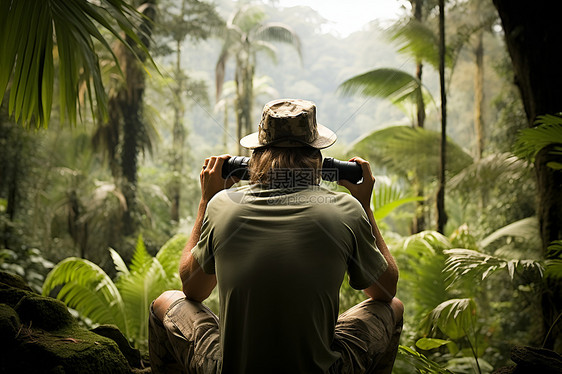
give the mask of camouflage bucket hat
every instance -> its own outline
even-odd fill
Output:
[[[326,127],[316,122],[316,107],[314,103],[309,101],[297,99],[281,99],[269,102],[264,107],[261,120],[259,125],[258,132],[250,134],[241,139],[240,143],[243,147],[252,149],[268,145],[273,145],[279,147],[296,147],[309,146],[319,149],[325,148],[330,146],[336,141],[337,137],[335,133]]]

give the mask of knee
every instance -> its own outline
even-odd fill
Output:
[[[185,294],[183,292],[175,290],[169,290],[163,292],[159,297],[154,300],[152,307],[154,313],[159,320],[162,321],[168,309],[173,302],[181,298],[185,298]]]
[[[394,313],[395,319],[397,322],[401,320],[402,320],[404,312],[404,304],[398,298],[394,297],[391,301],[390,303],[391,309],[392,309]]]

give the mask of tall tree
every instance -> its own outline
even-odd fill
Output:
[[[264,52],[275,61],[276,49],[270,42],[282,42],[293,46],[301,56],[301,44],[298,35],[285,24],[277,23],[263,23],[266,15],[256,6],[244,6],[234,13],[227,22],[223,46],[217,62],[215,75],[216,83],[216,101],[220,100],[227,61],[231,58],[235,58],[235,70],[234,79],[236,86],[236,108],[237,138],[241,138],[252,131],[254,122],[252,118],[254,95],[253,79],[255,74],[258,52]],[[244,150],[239,146],[238,153],[242,154]]]
[[[437,194],[436,199],[437,227],[437,232],[444,233],[444,228],[447,221],[447,216],[445,208],[445,185],[446,159],[447,141],[446,137],[447,119],[447,112],[446,107],[447,99],[445,83],[445,57],[446,53],[445,32],[445,11],[444,0],[439,0],[439,76],[440,86],[441,108],[441,130],[440,153],[440,163]]]
[[[185,109],[184,96],[186,91],[196,91],[195,82],[191,81],[184,71],[182,64],[182,58],[183,44],[189,36],[193,42],[206,39],[215,31],[225,23],[216,12],[214,5],[199,0],[181,0],[178,7],[178,2],[167,1],[163,3],[162,12],[159,18],[157,33],[163,35],[165,43],[167,38],[171,38],[173,46],[173,51],[168,51],[176,55],[172,76],[174,81],[172,105],[174,113],[174,118],[172,134],[173,141],[171,166],[173,175],[169,188],[171,203],[171,209],[170,214],[173,221],[179,221],[180,213],[180,206],[182,186],[181,179],[184,174],[185,144],[187,136],[187,130],[184,123]]]
[[[126,48],[121,44],[117,44],[113,50],[123,71],[123,79],[111,93],[109,99],[110,112],[108,121],[100,124],[94,138],[94,144],[103,146],[109,155],[112,171],[126,200],[127,209],[123,212],[122,227],[124,235],[130,235],[134,233],[138,223],[135,217],[136,211],[136,199],[138,156],[142,149],[150,149],[151,145],[148,128],[143,118],[142,111],[145,86],[145,71],[143,64],[146,59],[146,55],[139,55],[136,48]],[[141,2],[137,1],[138,9],[143,15],[138,26],[141,31],[141,40],[144,46],[149,47],[156,11],[156,0],[146,0]],[[129,41],[130,36],[126,35],[125,40]]]
[[[538,115],[555,114],[562,112],[562,72],[559,65],[559,53],[556,47],[562,44],[562,34],[559,27],[560,4],[546,0],[539,0],[531,3],[523,0],[493,0],[503,25],[507,48],[512,60],[516,83],[520,91],[529,126],[534,128]],[[537,211],[543,247],[546,253],[547,248],[553,241],[562,239],[562,176],[562,170],[556,170],[547,166],[551,160],[550,147],[546,147],[536,155],[534,164],[536,172],[538,195]],[[542,302],[545,332],[551,327],[562,310],[562,288],[559,282],[550,284],[546,290]],[[546,346],[552,348],[557,340],[562,336],[562,330],[559,323],[549,336],[549,340],[545,342]]]

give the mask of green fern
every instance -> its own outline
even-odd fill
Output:
[[[70,257],[58,263],[48,275],[43,286],[43,295],[48,295],[57,287],[62,286],[57,294],[57,298],[61,300],[71,308],[76,309],[82,316],[86,317],[99,324],[114,324],[128,336],[129,331],[125,316],[125,306],[120,292],[109,276],[97,265],[85,259]]]
[[[118,274],[114,282],[98,265],[87,260],[73,257],[61,261],[48,275],[43,287],[43,294],[48,295],[60,286],[62,286],[55,296],[70,307],[78,311],[81,316],[89,319],[95,324],[114,324],[139,348],[146,350],[148,337],[148,316],[150,303],[164,291],[170,289],[179,289],[181,285],[178,273],[178,269],[181,252],[187,240],[186,235],[177,235],[169,240],[159,251],[155,257],[149,256],[141,236],[139,236],[130,266],[126,266],[120,255],[114,249],[109,249]]]

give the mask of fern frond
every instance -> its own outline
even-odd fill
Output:
[[[125,321],[125,309],[121,295],[112,280],[99,266],[85,259],[70,257],[58,263],[48,275],[43,286],[43,295],[48,295],[59,286],[63,286],[55,297],[70,307],[77,310],[81,315],[90,319],[95,323],[104,324],[116,324],[126,335],[128,331]]]
[[[130,273],[143,273],[146,268],[150,265],[152,261],[152,257],[147,251],[143,240],[142,235],[139,235],[137,241],[136,248],[135,246],[135,251],[131,260],[130,269]]]
[[[155,258],[151,258],[150,265],[139,271],[132,272],[126,276],[119,278],[116,285],[122,296],[126,311],[127,324],[130,328],[128,337],[134,340],[136,344],[145,347],[147,343],[148,335],[148,325],[149,309],[151,302],[159,296],[164,291],[168,289],[168,280],[165,272],[162,266]]]
[[[181,288],[181,282],[177,283],[179,280],[179,270],[178,272],[180,258],[183,250],[188,240],[188,236],[183,234],[177,234],[166,242],[159,250],[155,257],[160,263],[168,278],[174,278],[173,284],[170,285],[170,288]]]

